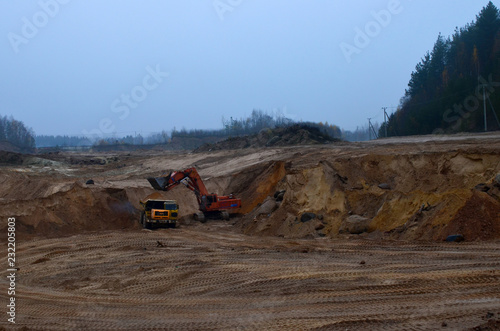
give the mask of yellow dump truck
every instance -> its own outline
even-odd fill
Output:
[[[157,227],[175,227],[178,215],[179,206],[175,200],[147,199],[139,202],[142,208],[140,222],[143,228],[150,229]]]

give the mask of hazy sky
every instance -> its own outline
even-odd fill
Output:
[[[381,123],[383,118],[381,107],[396,107],[406,88],[411,73],[426,51],[431,49],[440,32],[445,36],[451,35],[456,27],[471,22],[488,1],[468,0],[188,0],[52,0],[27,1],[0,0],[0,113],[21,120],[38,134],[71,134],[98,133],[123,135],[186,128],[222,128],[221,119],[246,117],[255,109],[282,113],[295,120],[330,122],[348,130],[367,124],[368,116]],[[492,1],[499,8],[500,1]]]

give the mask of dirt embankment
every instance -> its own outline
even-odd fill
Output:
[[[0,167],[0,227],[6,226],[6,217],[17,217],[18,230],[25,235],[59,236],[94,230],[132,228],[137,227],[139,200],[154,192],[145,178],[159,175],[168,170],[196,166],[210,191],[220,194],[233,193],[242,198],[243,206],[232,221],[238,229],[248,234],[294,238],[323,236],[332,237],[357,235],[378,238],[382,237],[399,239],[440,241],[453,234],[462,234],[468,241],[500,239],[500,144],[494,140],[473,140],[467,138],[463,141],[428,141],[416,143],[408,142],[397,144],[392,141],[358,144],[325,145],[318,147],[306,146],[193,153],[179,153],[143,151],[134,153],[92,154],[63,153],[56,155],[23,156],[18,159],[10,154],[11,163]],[[197,210],[196,198],[192,192],[182,186],[164,194],[165,198],[178,200],[180,207],[180,216],[185,219]],[[89,178],[95,179],[95,184],[85,184]]]
[[[374,236],[385,236],[398,239],[441,240],[452,234],[463,234],[467,240],[488,240],[500,238],[500,183],[495,177],[500,171],[500,156],[496,154],[481,154],[462,152],[449,152],[412,155],[364,155],[322,159],[313,166],[304,167],[290,163],[288,168],[278,162],[263,169],[261,176],[255,178],[257,190],[250,186],[241,193],[244,200],[253,196],[255,191],[268,192],[259,196],[261,205],[245,215],[238,224],[245,233],[288,237],[321,236],[336,236],[344,234],[370,233]],[[281,178],[273,189],[266,189],[269,183],[275,182],[275,178]],[[256,200],[251,200],[251,206],[255,205]],[[277,170],[269,173],[269,168]]]

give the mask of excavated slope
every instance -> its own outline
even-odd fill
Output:
[[[443,153],[429,153],[414,155],[363,155],[321,160],[314,165],[305,168],[292,166],[284,169],[281,161],[267,167],[256,180],[260,185],[254,185],[243,191],[242,196],[248,199],[255,205],[254,192],[265,192],[270,196],[263,205],[243,217],[239,224],[246,234],[277,235],[287,237],[302,237],[310,235],[338,236],[344,221],[354,214],[366,219],[367,232],[386,235],[393,238],[413,240],[442,240],[453,234],[463,234],[467,240],[488,240],[500,238],[500,185],[493,179],[500,171],[498,153],[484,154],[460,152]],[[275,191],[285,191],[282,202],[272,203]],[[304,223],[301,216],[305,213],[313,213],[317,217]],[[269,183],[275,183],[277,178],[281,178],[275,188],[269,190]],[[265,201],[262,193],[259,200]]]
[[[462,234],[468,241],[500,239],[500,207],[498,175],[500,171],[500,141],[498,135],[482,135],[475,137],[420,137],[403,140],[384,140],[370,143],[325,145],[320,147],[303,146],[194,153],[181,153],[144,151],[91,154],[66,153],[32,156],[8,156],[12,163],[0,167],[0,227],[5,228],[7,217],[16,217],[20,236],[58,236],[107,229],[137,228],[139,200],[154,192],[145,178],[159,175],[166,171],[196,166],[210,191],[222,194],[234,193],[242,198],[243,206],[233,218],[234,226],[247,234],[294,238],[324,236],[335,237],[358,233],[362,236],[415,240],[441,241],[451,234]],[[190,223],[190,215],[197,211],[197,203],[193,193],[182,186],[163,194],[164,198],[177,200],[180,205],[181,224]],[[362,231],[354,231],[346,223],[362,222]],[[93,186],[85,184],[90,177],[96,182]]]

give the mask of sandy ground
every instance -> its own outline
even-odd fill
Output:
[[[488,319],[500,317],[500,243],[418,244],[399,242],[376,242],[365,240],[289,240],[278,238],[251,237],[236,233],[230,224],[218,221],[176,229],[148,230],[84,234],[60,239],[37,239],[23,243],[18,247],[19,265],[17,318],[18,324],[34,330],[219,330],[464,330],[486,323]],[[2,302],[6,301],[4,290],[0,295]]]
[[[16,325],[9,324],[6,313],[0,321],[0,329],[39,330],[450,330],[500,330],[500,190],[494,179],[500,172],[500,134],[495,134],[404,138],[363,143],[186,153],[145,151],[106,153],[63,153],[9,158],[15,162],[0,166],[0,230],[7,234],[7,217],[16,217]],[[229,222],[212,221],[202,224],[192,221],[189,215],[197,209],[194,194],[182,187],[165,194],[165,198],[175,199],[180,203],[182,219],[177,229],[143,230],[138,225],[138,200],[153,192],[145,178],[196,165],[209,190],[219,193],[233,193],[242,198],[244,207]],[[344,232],[345,222],[352,214],[366,219],[366,231],[358,235]],[[5,306],[9,301],[7,271],[2,271],[0,281],[0,302]],[[461,233],[467,241],[459,243],[443,242],[447,235]],[[304,212],[314,213],[318,218],[305,222],[300,221]],[[283,201],[273,201],[275,191],[285,191]],[[6,256],[6,235],[0,238]],[[95,185],[84,184],[91,177]]]

